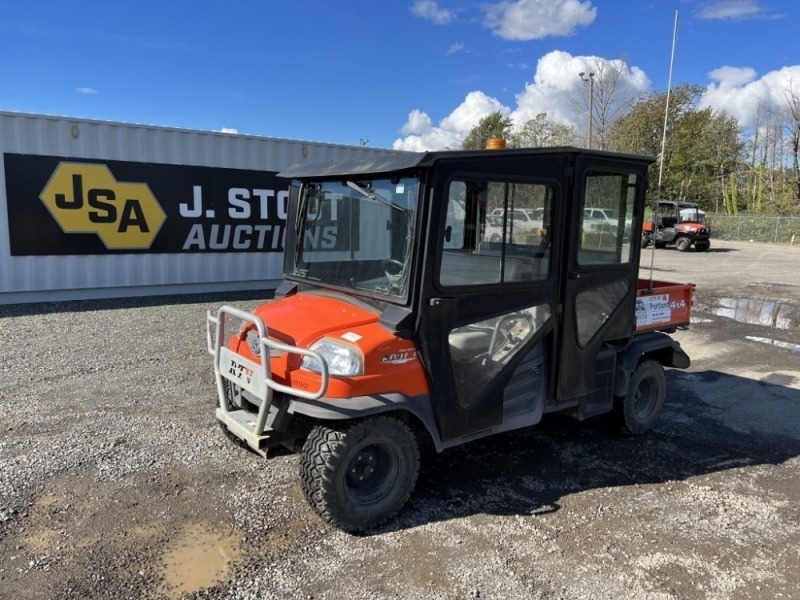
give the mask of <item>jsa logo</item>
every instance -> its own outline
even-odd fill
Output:
[[[58,166],[40,195],[41,199],[65,233],[96,233],[108,249],[149,249],[165,218],[165,214],[146,183],[118,182],[106,165],[62,162]]]

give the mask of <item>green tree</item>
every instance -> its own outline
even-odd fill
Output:
[[[614,150],[656,156],[660,159],[651,168],[651,188],[649,195],[653,200],[657,197],[696,201],[705,209],[713,210],[730,203],[730,175],[742,171],[744,158],[741,131],[735,119],[724,113],[716,113],[710,109],[697,109],[697,102],[703,89],[698,86],[685,84],[675,88],[670,95],[669,109],[666,116],[666,141],[662,158],[661,153],[667,97],[667,93],[655,93],[635,104],[630,112],[616,120],[612,128],[610,145]]]
[[[480,120],[477,125],[472,128],[465,138],[462,144],[462,148],[466,150],[484,149],[487,139],[494,138],[501,138],[509,140],[512,122],[510,117],[505,117],[501,111],[495,111]]]
[[[576,141],[576,131],[573,126],[555,122],[548,118],[547,113],[543,112],[526,122],[519,130],[511,135],[510,145],[514,147],[532,147],[565,146],[574,145]]]

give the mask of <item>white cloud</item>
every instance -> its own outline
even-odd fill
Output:
[[[77,94],[84,95],[98,94],[99,92],[95,89],[88,87],[79,87],[75,90]]]
[[[237,134],[239,133],[238,129],[234,128],[222,127],[219,131],[222,133],[233,134]]]
[[[420,151],[460,147],[462,140],[466,135],[481,119],[498,110],[506,114],[509,110],[497,100],[479,91],[474,91],[469,93],[461,104],[446,117],[435,128],[428,114],[418,110],[411,111],[407,122],[401,129],[401,133],[410,133],[406,137],[395,140],[392,148],[400,150]]]
[[[401,133],[412,135],[416,135],[421,134],[431,129],[432,123],[429,116],[425,113],[415,108],[409,115],[408,121],[406,123],[401,129]]]
[[[449,55],[455,54],[460,52],[465,51],[465,44],[459,41],[452,44],[448,47],[446,54]]]
[[[585,85],[578,73],[598,72],[615,70],[620,74],[614,94],[619,98],[636,97],[650,90],[650,81],[644,72],[637,67],[628,65],[622,60],[611,60],[594,56],[574,56],[564,51],[552,51],[544,56],[538,61],[533,80],[516,97],[517,108],[512,115],[515,123],[522,124],[544,111],[552,120],[575,125],[582,122],[585,118],[571,100],[581,93],[581,88]]]
[[[800,65],[792,65],[770,72],[758,79],[755,70],[748,68],[722,67],[708,74],[712,80],[700,101],[700,107],[709,107],[716,110],[723,110],[735,117],[742,127],[747,128],[754,126],[757,109],[761,106],[777,109],[785,108],[787,93],[793,93],[800,96]]]
[[[434,0],[416,0],[411,9],[413,14],[424,19],[429,20],[438,25],[443,25],[448,24],[454,21],[457,16],[453,12],[439,7],[438,3]]]
[[[549,36],[568,36],[573,34],[577,28],[590,25],[595,19],[598,10],[591,5],[591,0],[504,0],[498,3],[484,6],[481,9],[485,12],[484,25],[496,35],[504,39],[525,41],[543,39]]]
[[[747,84],[756,78],[757,73],[754,69],[747,67],[738,67],[724,66],[710,72],[708,75],[712,81],[716,81],[722,84],[730,86],[738,86]]]
[[[435,126],[428,114],[418,109],[411,112],[408,120],[401,130],[406,137],[397,139],[392,146],[396,149],[421,151],[460,147],[462,141],[479,120],[498,110],[511,117],[515,126],[520,126],[540,113],[544,112],[555,121],[582,127],[586,119],[586,113],[576,106],[572,100],[579,94],[584,93],[582,81],[577,73],[612,68],[620,72],[617,91],[620,97],[624,95],[637,96],[650,90],[650,81],[642,70],[619,60],[610,60],[593,56],[573,56],[566,52],[554,51],[542,57],[539,61],[532,81],[524,85],[524,89],[516,95],[516,107],[512,109],[503,105],[500,101],[479,91],[470,92],[464,100],[454,111]]]
[[[697,17],[701,19],[712,20],[743,20],[755,18],[781,18],[781,15],[769,11],[765,8],[761,7],[758,0],[713,0],[702,4],[697,11]]]

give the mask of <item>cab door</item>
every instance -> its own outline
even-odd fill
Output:
[[[536,366],[546,360],[544,354],[552,348],[559,291],[557,274],[561,267],[563,243],[559,234],[564,217],[562,180],[566,158],[557,152],[539,156],[504,151],[493,157],[459,158],[439,163],[428,189],[428,237],[425,244],[416,336],[431,385],[431,395],[441,434],[445,440],[481,433],[500,425],[511,408],[521,419],[538,408],[535,385]],[[531,390],[524,389],[510,408],[506,387],[521,371],[531,376]],[[531,209],[531,214],[542,214],[541,221],[528,225],[512,219],[517,209]]]
[[[556,403],[577,403],[579,416],[585,418],[611,409],[616,351],[614,345],[630,339],[635,327],[635,300],[640,246],[638,242],[646,185],[646,164],[626,163],[589,155],[579,155],[576,160],[571,204],[576,218],[569,225],[570,236],[565,241],[565,268],[563,286],[563,319],[559,337],[559,354],[557,362]],[[591,209],[602,209],[605,214],[613,217],[612,222],[590,219]]]

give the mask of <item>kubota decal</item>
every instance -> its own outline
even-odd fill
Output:
[[[403,350],[385,355],[381,359],[381,363],[384,364],[401,365],[416,359],[416,349],[411,349],[409,350]]]

